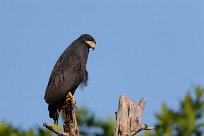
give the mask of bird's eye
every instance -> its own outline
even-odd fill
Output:
[[[92,39],[90,38],[86,39],[89,41],[92,41]]]

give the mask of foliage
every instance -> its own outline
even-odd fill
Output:
[[[180,106],[179,110],[175,111],[167,107],[164,103],[161,108],[161,113],[157,113],[156,116],[158,124],[156,125],[157,127],[155,134],[145,133],[146,136],[154,135],[159,136],[201,136],[203,132],[204,128],[203,114],[204,112],[204,91],[201,87],[197,86],[194,91],[194,95],[193,95],[189,92],[185,95],[184,99],[180,102]]]
[[[105,120],[97,119],[94,113],[92,113],[86,108],[82,107],[77,110],[77,120],[80,132],[80,134],[84,135],[105,136],[113,136],[114,125],[114,121],[113,117],[109,117]]]
[[[34,129],[25,130],[27,131],[16,128],[10,124],[4,123],[6,122],[1,122],[0,125],[0,136],[51,136],[51,132],[48,131],[44,129],[40,128],[37,129],[37,131],[32,130]]]

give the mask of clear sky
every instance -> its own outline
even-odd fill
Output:
[[[126,95],[138,102],[143,97],[147,98],[147,103],[143,117],[145,122],[151,125],[155,122],[154,113],[160,111],[160,107],[163,101],[170,107],[177,108],[179,101],[188,90],[192,89],[194,85],[199,84],[204,87],[204,0],[173,0],[169,1],[159,0],[130,0],[126,1],[118,0],[105,0],[101,1],[91,0],[77,0],[73,1],[65,0],[0,0],[0,7],[0,86],[0,121],[4,120],[13,123],[21,128],[25,128],[42,125],[43,121],[52,122],[48,115],[47,106],[43,98],[45,89],[52,69],[56,61],[65,48],[74,40],[82,34],[87,33],[92,35],[97,40],[97,45],[95,51],[90,51],[87,69],[89,72],[89,85],[81,91],[80,87],[75,94],[77,102],[77,107],[83,105],[95,112],[98,117],[103,118],[113,114],[117,109],[119,95]]]

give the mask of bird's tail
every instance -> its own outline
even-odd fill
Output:
[[[48,105],[49,115],[50,118],[53,118],[54,122],[54,124],[58,125],[59,114],[61,110],[61,108],[60,108],[58,103],[54,104],[50,104]]]

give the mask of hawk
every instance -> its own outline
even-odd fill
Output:
[[[88,71],[86,70],[86,66],[88,58],[89,50],[90,48],[94,49],[96,44],[96,43],[95,39],[90,35],[88,34],[84,34],[70,44],[65,50],[59,58],[56,63],[51,73],[47,87],[45,91],[45,95],[44,98],[47,104],[48,104],[49,116],[49,117],[54,119],[54,124],[58,124],[58,122],[59,114],[62,109],[64,103],[68,94],[74,95],[75,91],[80,84],[82,84],[87,85],[88,77]]]

